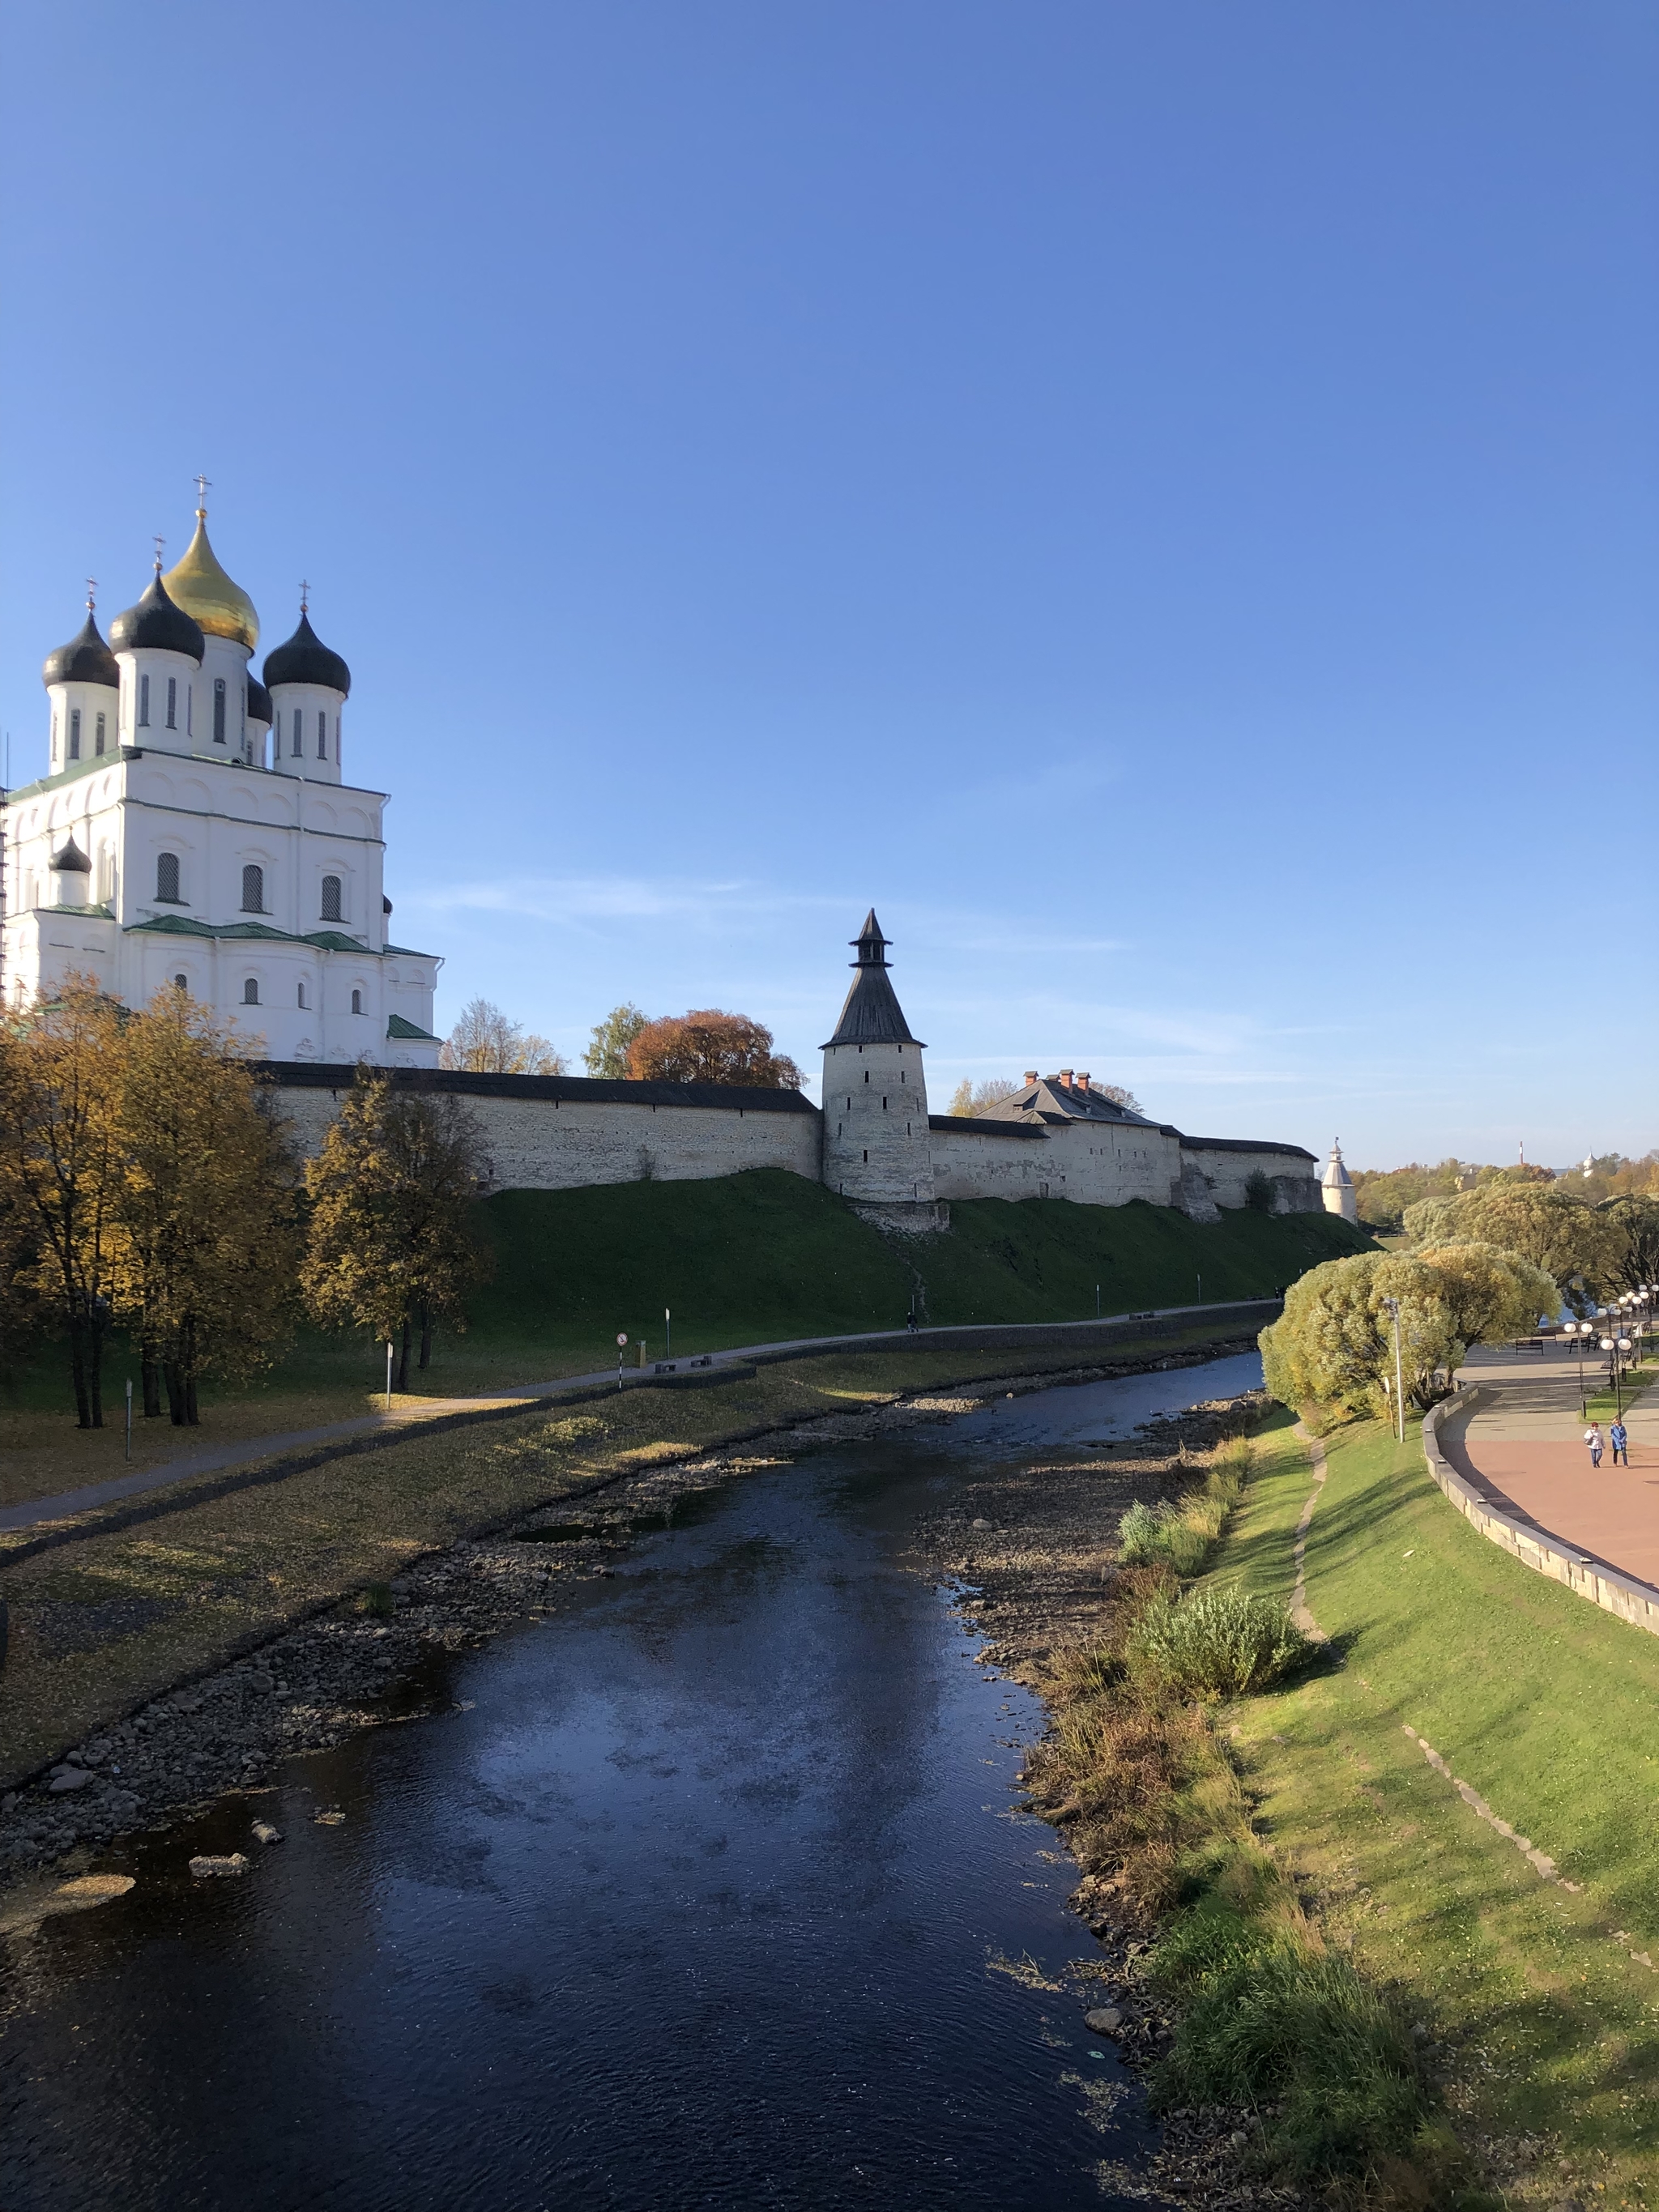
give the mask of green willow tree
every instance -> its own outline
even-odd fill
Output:
[[[305,1177],[312,1215],[301,1282],[311,1313],[324,1324],[362,1327],[394,1346],[394,1386],[407,1391],[412,1341],[418,1332],[420,1369],[428,1366],[434,1328],[440,1321],[464,1329],[465,1294],[488,1273],[488,1258],[472,1231],[472,1208],[490,1179],[478,1124],[452,1095],[394,1087],[387,1075],[364,1064]]]
[[[1444,1396],[1457,1368],[1471,1347],[1530,1332],[1541,1316],[1559,1310],[1559,1296],[1548,1273],[1515,1253],[1469,1241],[1409,1254],[1362,1254],[1319,1266],[1297,1279],[1286,1294],[1282,1317],[1261,1334],[1266,1387],[1272,1396],[1304,1412],[1362,1415],[1383,1411],[1392,1401],[1395,1352],[1390,1297],[1399,1302],[1401,1370],[1406,1397],[1422,1412]]]
[[[290,1335],[299,1249],[295,1171],[279,1133],[261,1106],[261,1087],[229,1036],[187,993],[168,986],[145,1011],[122,1024],[116,1057],[111,1289],[115,1310],[131,1326],[140,1349],[145,1413],[159,1415],[161,1382],[174,1425],[198,1425],[198,1383],[204,1375],[243,1376],[270,1364]]]

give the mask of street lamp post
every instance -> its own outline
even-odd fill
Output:
[[[1600,1338],[1601,1348],[1609,1355],[1609,1370],[1615,1394],[1616,1417],[1622,1419],[1622,1355],[1632,1350],[1632,1340],[1626,1334],[1620,1333]],[[1617,1331],[1621,1326],[1615,1322],[1613,1327]]]
[[[1405,1433],[1403,1399],[1403,1382],[1400,1319],[1401,1310],[1400,1300],[1388,1296],[1381,1302],[1391,1316],[1395,1358],[1395,1425],[1397,1440],[1403,1443]]]
[[[1563,1324],[1563,1334],[1573,1340],[1578,1354],[1581,1404],[1581,1419],[1587,1418],[1587,1403],[1583,1364],[1586,1340],[1593,1332],[1593,1324],[1588,1322],[1577,1322],[1569,1321]]]

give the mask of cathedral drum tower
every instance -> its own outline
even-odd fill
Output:
[[[947,1215],[935,1200],[921,1043],[912,1036],[890,979],[884,938],[872,908],[855,940],[854,975],[834,1034],[823,1048],[823,1181],[883,1225],[921,1231],[947,1226]]]
[[[2,989],[6,1005],[24,1006],[79,974],[135,1008],[166,988],[183,988],[270,1059],[434,1066],[439,1043],[430,1029],[438,958],[390,943],[384,889],[383,793],[347,783],[343,772],[343,720],[350,671],[313,630],[303,587],[296,632],[265,659],[263,684],[251,668],[260,627],[252,599],[221,566],[206,534],[205,479],[199,479],[195,533],[182,559],[164,576],[159,550],[149,588],[100,636],[90,595],[84,626],[42,669],[50,706],[48,773],[5,798]]]

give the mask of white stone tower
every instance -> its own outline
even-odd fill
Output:
[[[823,1048],[823,1180],[828,1186],[889,1225],[921,1230],[944,1225],[934,1196],[921,1043],[912,1036],[890,980],[884,954],[887,945],[872,908],[855,940],[854,976],[833,1036]]]
[[[1325,1210],[1340,1216],[1350,1223],[1358,1223],[1358,1210],[1356,1194],[1340,1150],[1340,1143],[1335,1139],[1321,1178],[1322,1195]]]

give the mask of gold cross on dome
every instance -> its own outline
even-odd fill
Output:
[[[301,580],[300,587],[301,593],[301,611],[302,614],[308,612],[308,596],[310,586],[307,580]]]
[[[97,579],[88,577],[86,580],[88,590],[87,606],[89,613],[95,609],[95,592],[97,586]]]
[[[198,473],[194,479],[198,492],[198,514],[205,514],[205,495],[207,489],[210,488],[210,483],[204,474]]]
[[[166,542],[164,537],[158,534],[154,537],[155,554],[154,565],[159,575],[162,564],[162,550]]]

